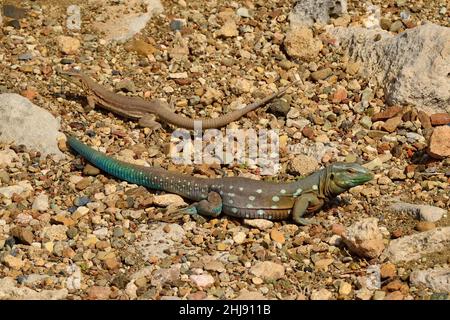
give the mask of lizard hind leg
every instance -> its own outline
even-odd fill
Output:
[[[181,210],[181,212],[191,215],[193,219],[199,222],[205,222],[205,220],[202,216],[216,217],[220,215],[222,211],[222,199],[220,195],[216,192],[209,192],[207,199],[204,199],[198,202],[194,203],[187,207]]]
[[[95,96],[87,96],[87,105],[84,106],[84,112],[88,113],[89,112],[95,109],[96,101],[94,97]]]
[[[318,224],[318,222],[313,219],[307,219],[302,217],[307,211],[309,206],[321,206],[321,201],[315,195],[309,194],[305,194],[296,199],[292,211],[292,218],[294,221],[296,223],[304,226],[314,224]]]

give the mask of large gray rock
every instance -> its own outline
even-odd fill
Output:
[[[376,82],[385,89],[386,101],[390,104],[411,104],[429,113],[450,112],[450,79],[448,75],[450,71],[450,28],[427,23],[394,36],[388,32],[383,30],[366,29],[358,27],[350,28],[329,28],[328,32],[338,39],[341,46],[348,49],[349,56],[353,60],[363,62],[362,75]]]
[[[63,158],[64,154],[58,149],[57,140],[58,136],[63,134],[57,131],[60,127],[59,119],[57,119],[47,111],[33,104],[27,99],[20,95],[11,93],[0,94],[0,142],[8,143],[13,142],[18,145],[22,144],[31,149],[36,149],[44,156],[48,154],[54,154],[59,158]]]
[[[413,271],[410,275],[410,281],[414,286],[418,286],[423,285],[437,292],[450,292],[450,268],[437,268],[435,269],[419,270]]]
[[[143,29],[146,25],[153,15],[163,12],[163,7],[160,0],[130,0],[121,2],[116,5],[112,5],[108,2],[100,2],[96,0],[90,0],[97,2],[100,6],[104,6],[105,22],[98,22],[94,23],[94,27],[105,34],[104,40],[109,41],[125,42]]]
[[[142,254],[143,258],[147,260],[152,256],[160,258],[164,258],[167,257],[166,249],[181,248],[182,246],[182,241],[185,236],[185,231],[179,224],[156,223],[149,226],[149,230],[142,230],[142,236],[135,244],[138,251]]]
[[[289,19],[292,25],[306,25],[310,26],[317,22],[323,24],[327,24],[331,18],[335,18],[344,14],[347,13],[347,0],[301,0],[297,1],[292,11],[289,16]]]
[[[416,260],[427,254],[442,252],[450,250],[450,227],[441,227],[443,228],[438,228],[428,231],[399,238],[391,241],[388,247],[385,251],[382,256],[389,259],[391,262],[395,263],[404,261],[406,262]]]
[[[402,202],[397,202],[390,205],[387,209],[397,212],[406,212],[410,214],[415,218],[424,221],[435,222],[441,219],[443,215],[447,213],[447,210],[438,207],[427,205],[421,205],[413,204]]]

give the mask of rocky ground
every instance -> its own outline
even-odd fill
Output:
[[[3,1],[0,27],[0,299],[248,299],[448,299],[450,265],[450,81],[448,77],[450,62],[450,8],[446,1],[373,1],[374,7],[363,6],[361,1],[349,1],[331,9],[328,4],[337,1],[309,0],[297,5],[292,1],[127,1],[35,1]],[[180,197],[146,189],[109,177],[71,153],[59,131],[71,132],[90,145],[128,162],[151,165],[203,177],[235,176],[288,181],[335,161],[359,161],[375,172],[374,180],[352,189],[315,214],[318,225],[298,226],[289,221],[242,220],[223,217],[200,223],[187,216],[171,218],[170,212],[186,203]],[[79,67],[102,84],[119,93],[148,99],[159,98],[172,102],[176,112],[189,117],[215,117],[252,102],[296,80],[303,80],[268,107],[253,111],[228,127],[232,128],[279,129],[281,169],[277,177],[264,177],[256,165],[176,166],[168,155],[173,127],[163,123],[161,128],[141,128],[135,123],[98,109],[86,111],[84,93],[58,76],[57,70]],[[74,4],[81,8],[81,31],[67,28],[67,6]]]

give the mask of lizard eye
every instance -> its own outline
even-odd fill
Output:
[[[356,170],[353,168],[351,168],[347,170],[347,172],[352,174],[356,173]]]
[[[333,174],[335,173],[331,173],[330,175],[330,179],[333,180],[334,180],[335,175]]]

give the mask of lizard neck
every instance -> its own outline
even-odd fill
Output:
[[[340,194],[346,191],[347,190],[340,187],[332,181],[331,177],[333,173],[332,172],[332,168],[333,167],[329,166],[319,172],[323,172],[322,173],[320,177],[320,183],[322,192],[326,198],[330,199],[335,197]]]
[[[323,170],[314,173],[306,177],[300,179],[294,182],[289,183],[287,189],[288,191],[294,198],[306,193],[314,193],[321,197],[325,196],[322,191],[323,190],[322,183],[321,178],[320,180],[321,175],[320,174]]]

